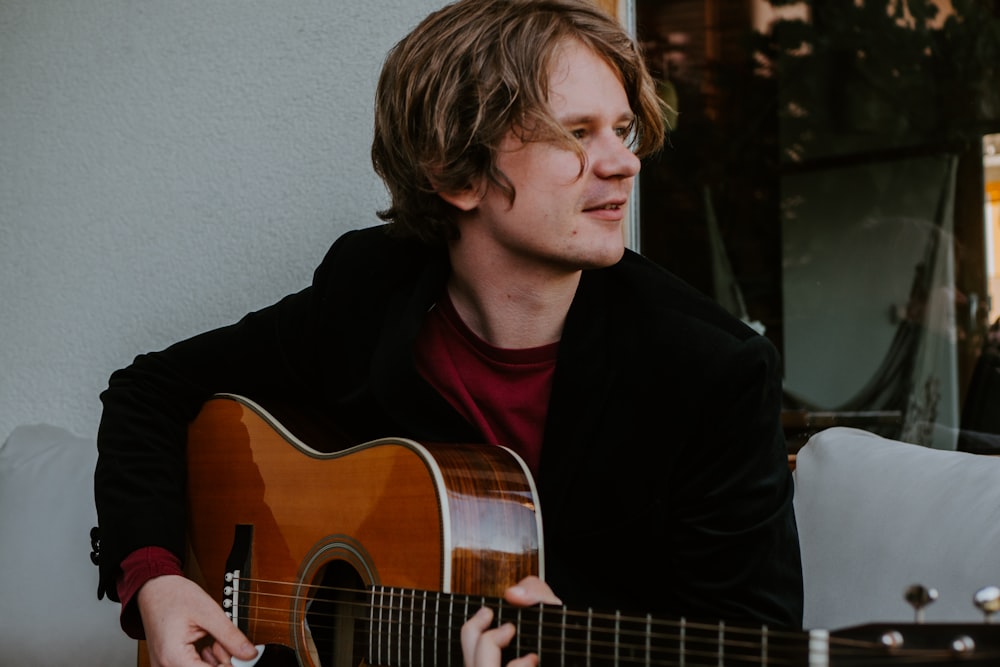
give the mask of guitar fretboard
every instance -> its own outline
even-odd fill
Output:
[[[730,665],[796,665],[822,667],[830,664],[827,633],[775,632],[764,626],[754,629],[729,627],[724,623],[694,623],[683,618],[666,621],[647,616],[632,616],[541,605],[528,608],[515,607],[497,599],[375,586],[371,593],[367,632],[368,642],[367,664],[400,667],[462,666],[460,632],[462,624],[482,606],[494,608],[496,625],[511,621],[519,629],[504,661],[531,652],[538,654],[541,664],[565,667],[616,667],[669,666],[690,667]]]

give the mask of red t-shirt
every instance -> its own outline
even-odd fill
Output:
[[[179,559],[169,551],[161,547],[145,547],[132,552],[121,564],[122,572],[115,585],[121,602],[120,625],[127,635],[135,639],[145,639],[144,630],[138,608],[133,599],[141,586],[149,580],[158,576],[170,574],[183,574]]]
[[[458,412],[479,429],[489,444],[503,445],[515,451],[524,458],[532,472],[537,475],[546,418],[559,343],[530,348],[510,349],[496,347],[484,341],[468,328],[458,314],[446,294],[429,313],[418,337],[416,348],[418,370],[451,404]]]
[[[548,405],[559,343],[524,349],[506,349],[493,346],[481,339],[464,324],[446,294],[430,312],[418,337],[416,348],[417,369],[451,404],[455,409],[480,430],[489,445],[505,445],[523,457],[533,474],[537,475]],[[143,639],[143,629],[137,607],[131,602],[145,581],[160,575],[182,573],[179,561],[173,554],[160,547],[146,547],[133,552],[122,563],[122,572],[116,586],[122,605],[121,626],[132,638]]]

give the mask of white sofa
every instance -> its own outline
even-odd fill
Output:
[[[886,439],[859,429],[836,427],[814,434],[797,456],[795,503],[803,561],[806,627],[831,629],[871,621],[913,621],[915,611],[902,599],[906,587],[917,583],[936,590],[940,598],[925,609],[926,622],[983,621],[983,615],[971,602],[976,591],[988,585],[1000,585],[1000,457],[936,450]]]
[[[914,582],[938,589],[941,598],[926,610],[927,621],[978,621],[982,618],[970,601],[976,589],[989,584],[1000,584],[1000,458],[932,450],[884,439],[855,429],[832,428],[815,435],[798,455],[796,473],[796,509],[800,526],[805,582],[805,623],[808,628],[836,629],[872,621],[912,621],[913,612],[902,599],[903,590]],[[0,450],[0,664],[24,667],[122,667],[136,665],[136,645],[117,629],[118,605],[96,600],[97,570],[89,561],[89,528],[96,523],[91,482],[97,452],[92,442],[51,426],[28,426],[16,428]]]
[[[0,646],[0,664],[22,667],[135,667],[137,646],[118,629],[118,605],[97,600],[97,569],[90,561],[90,528],[97,523],[93,499],[93,475],[96,458],[95,443],[50,425],[18,426],[0,448]]]

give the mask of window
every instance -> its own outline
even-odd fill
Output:
[[[953,0],[859,0],[840,2],[769,0],[634,0],[635,29],[663,97],[674,109],[667,150],[644,165],[640,181],[639,250],[715,298],[777,344],[785,363],[785,426],[793,452],[814,431],[829,425],[854,425],[907,441],[948,449],[1000,449],[1000,366],[996,342],[1000,295],[1000,3]]]

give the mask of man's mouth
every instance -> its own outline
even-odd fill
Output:
[[[603,210],[619,210],[625,206],[625,202],[608,202],[610,203],[601,204],[594,206],[584,209],[588,211]]]

